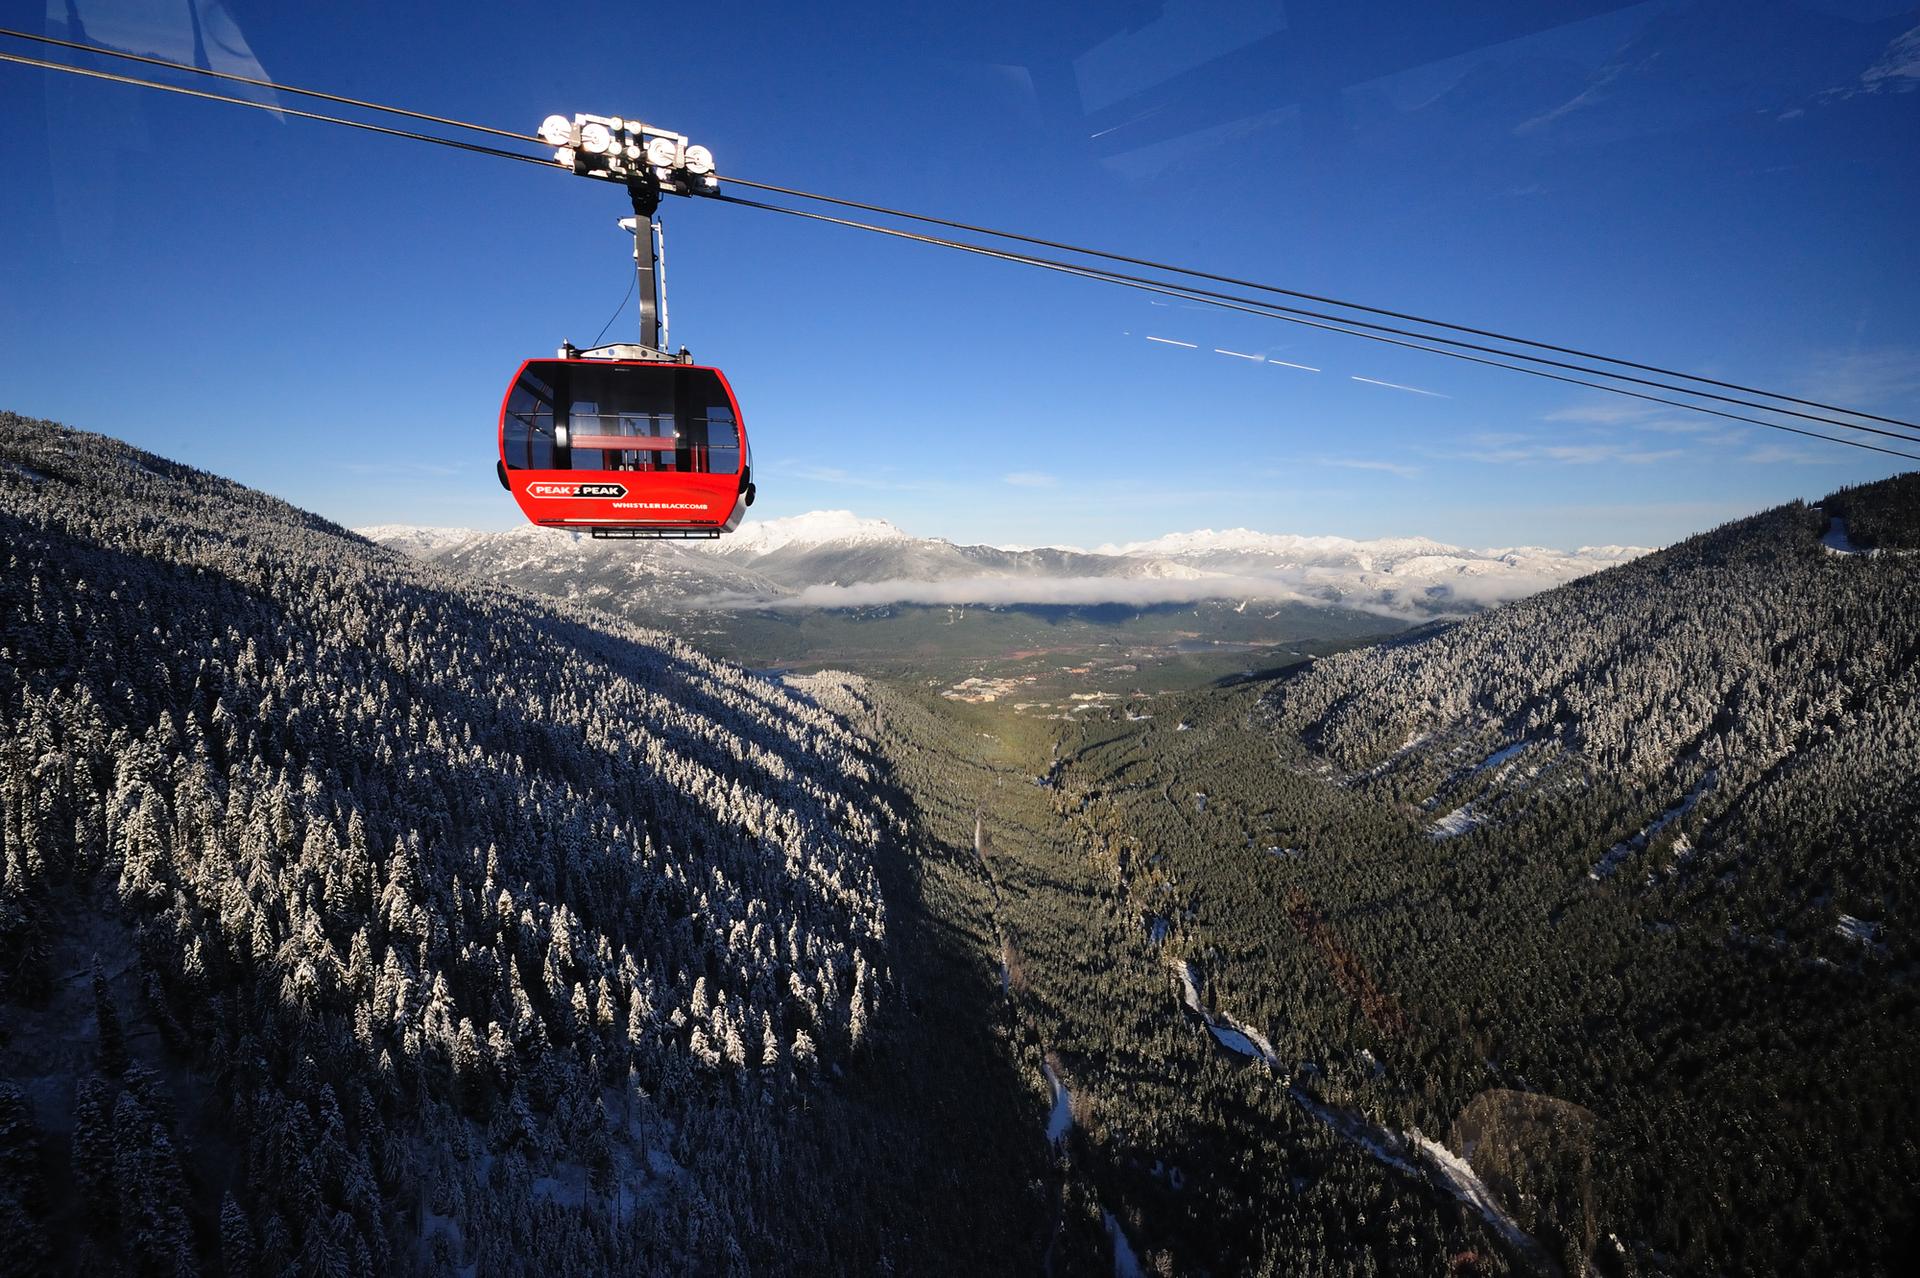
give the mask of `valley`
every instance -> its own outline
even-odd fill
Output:
[[[1073,693],[1190,687],[1390,634],[1433,618],[1463,614],[1644,555],[1635,547],[1466,549],[1415,537],[1374,540],[1203,531],[1096,549],[963,545],[908,534],[885,521],[825,511],[755,523],[716,543],[611,542],[532,528],[496,533],[389,525],[361,529],[362,534],[405,555],[474,576],[605,610],[640,625],[665,628],[708,651],[753,668],[806,671],[840,667],[930,685],[1006,680],[1022,699],[1064,711]]]
[[[0,417],[0,517],[8,529],[0,842],[0,1210],[30,1266],[425,1272],[824,1272],[1657,1274],[1890,1268],[1914,1235],[1911,1060],[1920,1054],[1910,921],[1920,840],[1920,564],[1902,514],[1920,503],[1916,475],[1771,510],[1503,605],[1422,618],[1322,603],[910,604],[660,612],[678,633],[636,627],[563,572],[541,594],[394,534],[397,554],[269,498],[96,436]],[[1862,552],[1831,554],[1832,519]]]

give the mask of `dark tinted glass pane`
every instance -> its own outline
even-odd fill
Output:
[[[569,363],[543,360],[529,365],[508,400],[505,449],[510,467],[554,467],[557,431],[564,426],[571,469],[735,474],[741,465],[739,427],[720,379],[711,371],[675,365]]]
[[[720,380],[711,370],[683,370],[684,379],[680,404],[681,422],[689,442],[682,468],[717,474],[733,474],[739,471],[739,430],[730,403]]]
[[[530,366],[517,380],[508,398],[505,417],[503,449],[507,466],[518,469],[547,469],[552,467],[554,391],[534,366]]]

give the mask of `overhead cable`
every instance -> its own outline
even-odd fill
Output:
[[[1920,456],[1627,388],[1625,383],[1917,444],[1918,436],[1700,389],[1706,385],[1920,432],[1920,424],[1627,360],[1179,266],[801,190],[727,176],[728,184],[879,214],[1235,286],[1612,365],[1698,384],[1682,385],[1455,338],[1213,290],[1199,286],[1015,252],[721,194],[708,198],[1046,269],[1512,371],[1754,425],[1918,460]],[[16,54],[0,53],[1,61],[251,108],[548,167],[553,163],[545,157],[350,118],[307,111]],[[172,69],[397,116],[539,144],[535,136],[143,55],[2,28],[0,35]],[[1599,383],[1548,371],[1547,367],[1607,380]]]
[[[1691,403],[1475,355],[1302,316],[1297,310],[1249,300],[1228,300],[1221,295],[1091,267],[788,207],[721,193],[707,197],[722,202],[946,248],[1247,313],[1399,347],[1416,350],[1688,410],[1726,419],[1918,461],[1920,453],[1909,453]],[[1664,387],[1682,395],[1696,393],[1680,387]]]
[[[47,45],[244,84],[269,90],[488,134],[514,140],[538,144],[542,141],[536,136],[315,90],[292,86],[265,79],[218,71],[188,63],[0,27],[0,35]]]
[[[1919,430],[1920,424],[1636,361],[1350,301],[1201,270],[853,200],[728,176],[724,180],[732,185],[963,231],[1106,260],[1255,290],[1556,353],[1777,400]],[[1763,405],[1750,405],[1772,411],[1790,411]]]
[[[1259,306],[1269,312],[1290,314],[1347,325],[1346,332],[1362,329],[1448,346],[1652,388],[1672,391],[1730,405],[1786,415],[1837,428],[1868,433],[1920,444],[1920,436],[1711,392],[1518,351],[1509,350],[1438,334],[1421,332],[1352,317],[1299,308],[1185,284],[1175,284],[1193,299]],[[1152,283],[1149,277],[1109,271],[1105,273],[1117,280]],[[735,185],[755,185],[725,178]],[[845,222],[870,229],[869,224]],[[933,238],[930,242],[949,243]]]
[[[175,85],[8,53],[0,52],[0,61],[73,74],[89,78],[151,89],[258,110],[274,112],[379,134],[435,144],[469,152],[516,160],[551,168],[553,161],[544,157],[336,116],[306,111]]]

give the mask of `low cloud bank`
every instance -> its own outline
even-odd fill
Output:
[[[1444,580],[1397,580],[1389,575],[1306,569],[1273,575],[1211,575],[1191,578],[1033,577],[974,577],[935,581],[898,579],[862,583],[810,585],[792,594],[771,596],[727,592],[689,601],[689,607],[734,610],[767,609],[846,609],[894,604],[942,606],[1073,606],[1120,605],[1145,607],[1216,600],[1337,606],[1399,619],[1425,619],[1474,611],[1562,584],[1568,577],[1522,572],[1450,577]]]

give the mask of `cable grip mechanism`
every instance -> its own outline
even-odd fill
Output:
[[[691,145],[685,136],[624,117],[577,114],[570,119],[557,114],[548,117],[539,128],[539,137],[555,148],[554,162],[577,175],[622,183],[635,192],[636,213],[650,217],[652,210],[640,211],[641,191],[650,189],[655,202],[663,192],[680,195],[713,194],[720,188],[712,154],[705,146]]]

